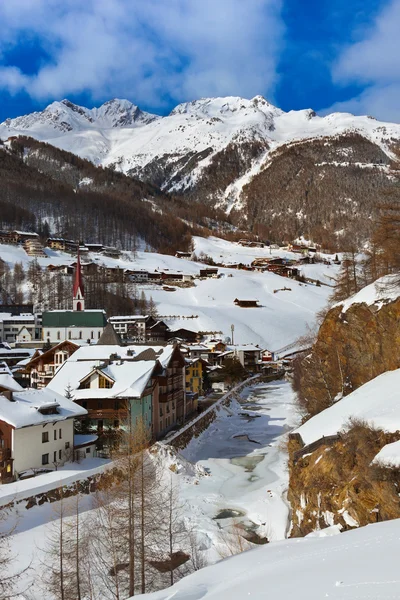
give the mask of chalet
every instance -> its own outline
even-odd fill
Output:
[[[85,242],[85,245],[89,252],[99,252],[103,251],[104,247],[103,244],[95,243],[91,243]]]
[[[253,372],[257,371],[259,360],[260,362],[261,348],[250,344],[249,345],[235,346],[232,347],[234,354],[238,359],[244,368],[248,370]]]
[[[175,257],[180,258],[184,258],[191,259],[192,253],[190,252],[178,251],[175,253]]]
[[[271,362],[273,359],[273,352],[267,349],[265,349],[261,351],[261,353],[260,360],[263,362]]]
[[[56,265],[51,264],[47,266],[47,270],[51,272],[59,272],[66,275],[72,275],[74,271],[74,269],[73,265],[64,265],[66,264]]]
[[[10,367],[14,366],[22,360],[30,359],[35,352],[35,350],[30,348],[12,348],[6,343],[0,341],[0,362],[4,362]]]
[[[200,337],[198,332],[196,332],[183,328],[171,331],[169,329],[166,335],[167,335],[167,339],[170,340],[173,338],[193,343],[199,340]]]
[[[17,230],[13,230],[10,234],[10,242],[16,244],[22,244],[28,240],[37,240],[39,239],[39,235],[37,233],[33,232],[26,232]]]
[[[148,280],[154,282],[161,282],[162,278],[162,273],[158,272],[149,272],[148,275]]]
[[[43,247],[38,238],[32,238],[34,239],[29,238],[24,241],[23,246],[26,253],[30,256],[42,257],[46,257],[47,256],[44,252]]]
[[[66,240],[63,238],[48,238],[46,242],[47,247],[51,248],[52,249],[64,251],[66,248],[65,244]]]
[[[154,323],[150,324],[150,319],[146,323],[146,342],[160,342],[166,341],[167,337],[170,332],[169,328],[164,321],[160,320],[155,321]],[[154,321],[153,317],[150,318]]]
[[[199,274],[200,278],[207,278],[211,277],[214,278],[218,277],[218,268],[210,267],[206,267],[208,268],[204,268],[200,269],[200,273]]]
[[[254,300],[246,299],[248,300],[240,299],[236,298],[234,301],[234,304],[240,307],[248,308],[259,307],[259,302],[258,300]]]
[[[46,388],[41,390],[28,390],[6,391],[0,394],[0,479],[2,483],[12,481],[24,472],[41,469],[52,470],[73,457],[74,433],[74,419],[82,417],[87,414],[86,410],[57,392]]]
[[[39,352],[35,354],[29,362],[25,365],[25,369],[29,372],[30,378],[30,387],[38,389],[45,387],[54,376],[57,371],[62,365],[80,346],[68,340],[65,340],[43,353]]]
[[[126,269],[125,272],[125,279],[129,279],[133,281],[140,282],[147,282],[149,278],[149,274],[147,271],[141,270],[134,270]]]
[[[116,248],[112,247],[106,247],[106,245],[103,249],[102,253],[105,256],[113,258],[120,258],[122,252]]]
[[[87,408],[90,430],[97,430],[104,440],[107,432],[114,433],[129,416],[134,423],[141,417],[151,430],[153,438],[158,438],[179,422],[183,422],[187,415],[185,389],[185,361],[178,346],[118,346],[98,345],[81,347],[60,368],[47,386],[56,391],[64,390],[69,385],[75,402]]]

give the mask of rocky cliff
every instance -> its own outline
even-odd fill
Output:
[[[299,377],[301,402],[308,415],[316,414],[333,403],[336,399],[346,395],[380,374],[400,367],[400,287],[392,275],[381,279],[362,290],[350,299],[333,307],[326,316],[319,330],[317,339],[310,354],[302,361]]]
[[[395,420],[388,418],[392,426],[380,428],[362,419],[367,412],[356,411],[334,435],[323,436],[324,430],[314,437],[315,441],[303,440],[300,434],[292,434],[289,443],[289,462],[290,480],[288,497],[292,507],[292,536],[305,535],[311,531],[338,523],[345,529],[382,520],[400,517],[399,489],[400,485],[400,469],[379,466],[371,461],[385,445],[400,439]],[[322,410],[327,415],[333,411],[340,412],[340,405],[347,400],[347,395],[383,373],[400,368],[400,285],[397,276],[386,276],[330,310],[320,328],[317,340],[311,352],[302,362],[298,373],[299,381],[300,399],[307,418],[314,416],[300,431],[322,417]],[[384,389],[379,388],[374,395],[374,403],[386,402]],[[332,422],[327,416],[323,422]]]

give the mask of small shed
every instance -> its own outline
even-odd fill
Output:
[[[235,298],[237,299],[234,300],[234,304],[240,307],[249,308],[256,307],[256,308],[260,307],[259,302],[258,300],[252,299],[245,299],[247,300]]]

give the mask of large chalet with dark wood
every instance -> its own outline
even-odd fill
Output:
[[[46,386],[53,377],[57,371],[62,365],[80,346],[69,340],[65,340],[43,353],[37,351],[30,361],[25,365],[25,369],[29,372],[30,378],[30,387],[40,389]]]

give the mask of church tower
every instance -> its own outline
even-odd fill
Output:
[[[80,258],[79,249],[78,247],[77,261],[75,273],[74,277],[73,294],[73,311],[84,311],[85,307],[84,292],[84,288],[82,276]]]

